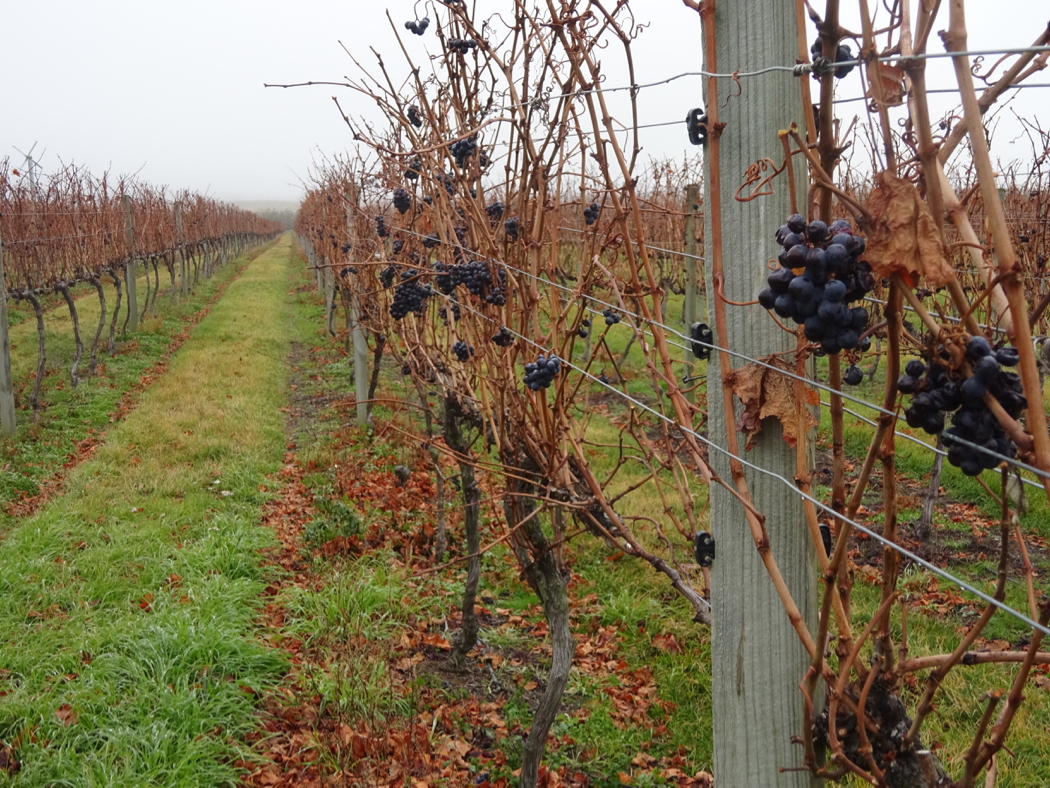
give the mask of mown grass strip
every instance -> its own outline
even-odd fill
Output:
[[[64,303],[45,313],[48,368],[44,379],[42,397],[48,406],[34,415],[23,403],[32,387],[37,360],[36,319],[12,327],[12,358],[23,406],[18,412],[18,434],[13,440],[0,440],[0,505],[16,503],[15,512],[24,509],[26,500],[48,492],[56,474],[78,451],[78,444],[86,438],[95,438],[109,428],[125,394],[142,384],[143,376],[149,376],[154,365],[176,346],[184,331],[198,320],[224,289],[262,249],[253,249],[198,283],[188,297],[175,303],[162,291],[157,318],[148,318],[134,335],[118,336],[116,353],[111,357],[101,349],[96,377],[85,377],[86,360],[81,364],[82,380],[77,388],[70,387],[68,373],[75,349],[72,324]],[[93,288],[76,301],[83,335],[93,334],[100,308]],[[0,520],[0,534],[16,519],[5,515]],[[107,313],[112,316],[113,292],[107,289]]]
[[[264,581],[259,552],[273,543],[271,533],[257,526],[267,475],[278,469],[284,450],[285,357],[297,330],[286,293],[290,244],[287,238],[261,256],[234,282],[176,355],[168,372],[155,382],[92,458],[69,473],[66,492],[8,534],[0,553],[0,741],[15,746],[22,770],[10,779],[11,785],[222,785],[236,782],[242,736],[254,727],[254,695],[283,674],[283,658],[253,638],[254,619]]]

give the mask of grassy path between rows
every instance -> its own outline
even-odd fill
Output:
[[[256,524],[267,496],[267,476],[279,469],[285,446],[283,415],[289,347],[301,331],[287,294],[290,237],[260,255],[230,287],[126,419],[113,429],[95,455],[68,474],[65,492],[11,531],[0,547],[0,759],[1,785],[222,785],[236,782],[243,735],[254,727],[255,694],[277,681],[285,670],[283,658],[256,639],[254,620],[265,581],[261,550],[272,545],[272,534]]]
[[[26,304],[18,301],[9,311],[12,322],[23,321],[11,327],[12,359],[16,390],[18,433],[14,440],[0,440],[0,538],[27,513],[59,490],[65,470],[89,454],[92,447],[137,401],[141,391],[166,370],[170,356],[244,268],[267,247],[254,247],[226,266],[219,267],[212,276],[195,283],[190,293],[173,301],[168,292],[162,292],[156,317],[148,317],[134,334],[118,334],[115,353],[110,355],[102,344],[96,376],[88,376],[86,357],[80,366],[81,383],[75,388],[70,385],[69,371],[75,352],[72,324],[65,304],[52,299],[45,315],[47,364],[42,391],[43,409],[33,413],[26,402],[33,385],[37,360],[36,322]],[[74,289],[84,340],[89,343],[98,320],[99,304],[93,288],[87,290],[83,284]],[[107,310],[111,317],[114,304],[111,291],[107,291]],[[124,299],[119,323],[126,314]]]

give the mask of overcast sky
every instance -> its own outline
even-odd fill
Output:
[[[315,0],[282,1],[183,0],[178,3],[106,0],[8,0],[3,8],[4,32],[0,53],[0,157],[9,156],[14,167],[35,142],[45,171],[71,160],[94,171],[137,172],[148,182],[201,191],[223,200],[297,200],[312,160],[322,153],[337,153],[352,144],[330,97],[336,93],[350,114],[373,112],[368,102],[348,90],[330,87],[264,89],[262,83],[341,79],[356,72],[339,41],[368,65],[375,63],[369,45],[384,53],[393,71],[405,70],[385,14],[387,9],[399,28],[407,19],[448,13],[431,3]],[[652,23],[636,42],[634,54],[639,83],[701,68],[700,27],[696,15],[677,0],[633,0],[638,21]],[[970,1],[968,9],[971,50],[1028,45],[1045,23],[1046,10],[1030,0]],[[687,110],[701,103],[701,79],[693,77],[641,92],[641,123],[683,120]],[[682,126],[644,130],[643,147],[649,155],[679,159],[691,152]],[[1050,88],[1020,91],[1013,105],[1021,115],[1036,116],[1050,97]],[[999,134],[997,151],[1002,158],[1027,158],[1027,142],[1009,143],[1019,130],[1015,123]],[[421,60],[437,45],[431,30],[425,37],[406,36],[414,56]],[[931,68],[930,88],[955,85],[948,60]],[[607,68],[610,83],[625,78],[618,63]],[[846,118],[863,111],[863,103],[841,105]],[[480,0],[488,8],[508,7],[506,0]],[[934,116],[950,107],[947,97],[939,102]],[[851,91],[848,79],[839,86],[843,97]],[[941,51],[940,41],[932,40],[930,50]],[[944,8],[938,30],[948,23]]]

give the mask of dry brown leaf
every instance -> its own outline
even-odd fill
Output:
[[[748,436],[745,451],[753,448],[755,436],[760,432],[762,419],[776,417],[782,424],[784,441],[791,446],[795,446],[799,438],[818,423],[809,407],[799,408],[797,400],[796,381],[768,367],[755,364],[750,364],[728,373],[727,382],[744,407],[738,419],[737,429]],[[794,366],[776,356],[769,356],[758,359],[768,365],[794,374]],[[816,391],[806,388],[806,406],[815,406],[819,404],[819,396]]]
[[[2,746],[0,749],[0,772],[5,772],[11,775],[17,774],[21,768],[21,763],[15,755],[14,749],[8,746]]]
[[[444,745],[447,750],[451,752],[454,751],[461,757],[465,756],[471,750],[471,745],[461,738],[450,737],[445,740]]]
[[[670,653],[679,654],[683,652],[683,648],[672,633],[656,635],[653,639],[653,646],[664,653]]]
[[[932,287],[940,287],[952,280],[953,270],[948,260],[947,249],[928,207],[913,184],[884,171],[876,175],[876,185],[866,206],[872,220],[867,241],[866,258],[877,277],[889,277],[898,273],[910,286],[915,286],[922,275]]]
[[[55,712],[56,718],[65,726],[69,726],[77,724],[78,720],[78,713],[67,703],[59,707]]]
[[[885,63],[877,63],[882,89],[882,100],[888,106],[896,106],[903,103],[906,90],[904,79],[904,73],[901,68]],[[870,86],[866,95],[870,99],[876,99],[873,91]]]

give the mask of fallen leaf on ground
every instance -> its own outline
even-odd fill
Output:
[[[653,646],[664,653],[672,653],[677,654],[683,652],[683,648],[678,642],[672,633],[656,635],[653,639]]]
[[[76,711],[72,709],[71,705],[67,703],[59,707],[55,712],[56,718],[65,726],[69,726],[77,724],[78,720],[78,716]]]

